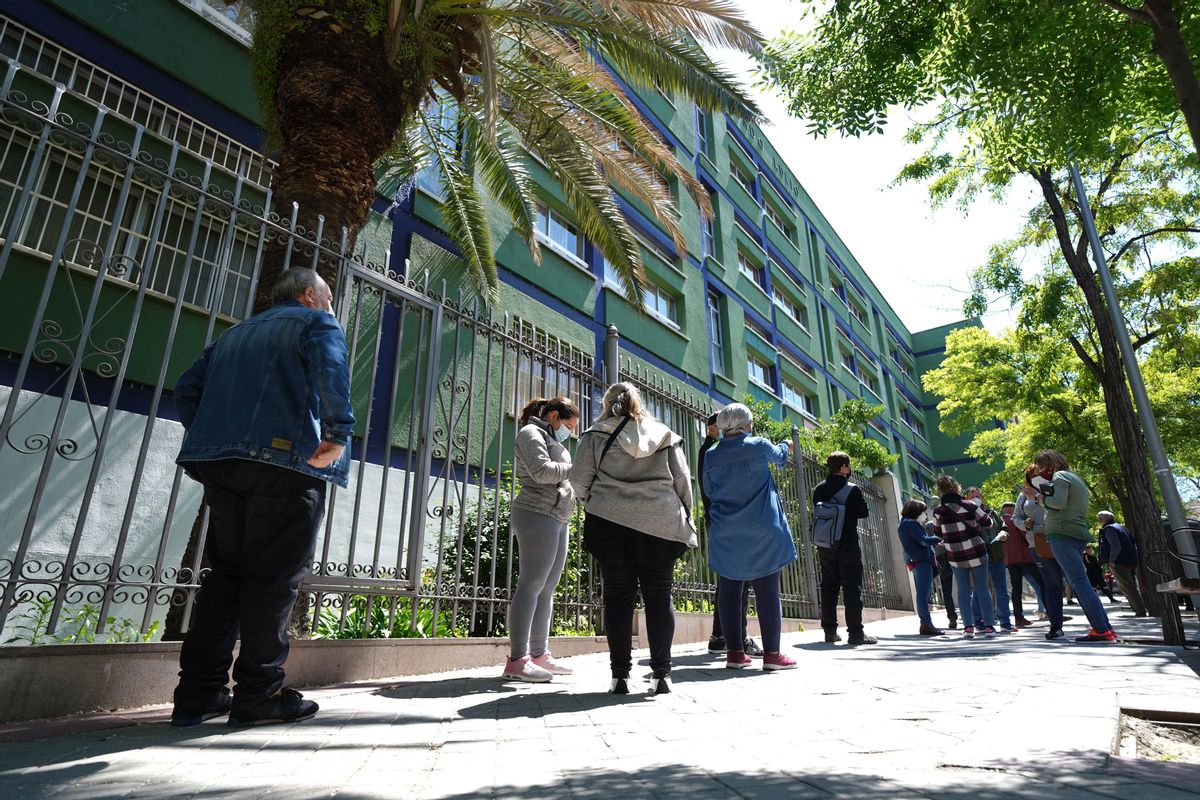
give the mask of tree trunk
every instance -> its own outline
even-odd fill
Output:
[[[1128,386],[1115,328],[1110,319],[1099,284],[1088,260],[1086,242],[1073,243],[1066,213],[1049,170],[1034,171],[1051,213],[1061,251],[1088,305],[1100,350],[1099,379],[1128,500],[1125,523],[1133,535],[1142,545],[1141,552],[1168,549],[1149,465],[1148,452]],[[1160,594],[1157,604],[1162,617],[1164,641],[1183,641],[1173,607]]]
[[[402,84],[387,61],[384,38],[340,23],[310,21],[297,25],[283,38],[278,55],[275,99],[281,145],[279,163],[272,176],[273,206],[285,225],[291,218],[293,202],[299,206],[297,224],[313,237],[323,216],[323,236],[336,250],[344,228],[352,246],[375,198],[375,162],[388,150],[405,115],[411,115],[418,99],[404,99]],[[270,291],[285,262],[288,236],[274,237],[266,248],[254,305],[255,313],[271,306]],[[313,266],[313,259],[298,236],[292,243],[292,266]],[[315,267],[332,288],[337,277],[337,259],[318,258]],[[349,1],[327,2],[324,7],[341,21],[351,17],[338,9]]]

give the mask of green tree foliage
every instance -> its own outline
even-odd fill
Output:
[[[441,178],[443,227],[459,251],[468,278],[485,297],[495,298],[498,288],[488,208],[499,208],[538,259],[536,184],[531,152],[562,187],[568,209],[583,232],[613,265],[631,303],[640,309],[645,282],[639,246],[614,196],[613,186],[635,199],[685,249],[673,182],[706,214],[712,214],[708,192],[645,120],[610,67],[636,88],[654,87],[708,110],[745,119],[759,116],[753,101],[702,49],[706,44],[753,53],[761,47],[761,37],[729,0],[471,0],[256,0],[252,65],[270,141],[279,148],[279,165],[271,181],[277,208],[299,203],[301,226],[316,231],[321,213],[326,232],[347,228],[351,244],[373,201],[377,185],[386,194],[403,193],[420,170],[430,169]],[[280,260],[268,253],[259,301],[264,304]],[[317,264],[328,280],[337,277],[331,265]]]
[[[852,399],[842,404],[834,415],[818,423],[814,429],[798,431],[801,448],[822,460],[829,452],[842,451],[850,455],[856,469],[885,470],[895,463],[896,457],[881,443],[865,434],[867,424],[884,412],[884,406],[871,404],[859,399]],[[792,441],[792,427],[790,422],[775,420],[773,405],[745,394],[743,401],[754,414],[754,434],[775,442]]]

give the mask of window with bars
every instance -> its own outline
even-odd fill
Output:
[[[35,138],[23,129],[0,129],[0,232],[9,231],[18,197],[25,185],[32,184],[30,203],[14,234],[14,244],[51,257],[65,235],[64,260],[78,267],[94,269],[92,252],[107,245],[115,224],[116,234],[113,257],[128,269],[118,277],[129,282],[139,282],[145,270],[149,270],[148,290],[235,318],[244,316],[255,263],[258,231],[250,221],[235,223],[231,231],[229,214],[204,211],[187,191],[167,196],[161,224],[153,249],[150,237],[156,209],[163,201],[161,188],[132,179],[124,209],[118,208],[125,175],[117,169],[93,158],[84,174],[78,201],[72,207],[71,198],[84,164],[78,153],[51,144],[35,175],[30,173]]]
[[[594,361],[591,355],[580,349],[565,343],[559,339],[535,328],[532,324],[516,318],[511,332],[522,340],[517,353],[513,396],[512,415],[517,417],[527,403],[538,397],[568,396],[577,404],[584,420],[592,419],[592,387],[594,371]]]

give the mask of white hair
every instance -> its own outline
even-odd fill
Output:
[[[1114,514],[1110,511],[1107,510],[1098,512],[1097,517],[1100,518],[1107,518],[1115,522],[1116,518]]]
[[[272,301],[276,304],[290,300],[296,300],[309,288],[317,289],[322,280],[315,270],[304,268],[290,268],[281,273],[272,289]]]
[[[722,434],[741,433],[747,433],[751,431],[753,426],[753,413],[748,407],[740,403],[734,403],[727,406],[717,414],[716,426]]]

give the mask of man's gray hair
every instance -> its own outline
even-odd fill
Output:
[[[1106,518],[1115,522],[1116,518],[1114,514],[1110,511],[1105,510],[1098,512],[1097,516],[1100,520]]]
[[[734,403],[727,406],[717,414],[716,426],[720,432],[724,434],[744,432],[751,432],[753,424],[753,413],[748,407],[740,403]]]
[[[317,289],[320,278],[315,270],[304,268],[292,268],[284,271],[279,277],[273,287],[271,296],[273,304],[297,299],[309,288]]]

